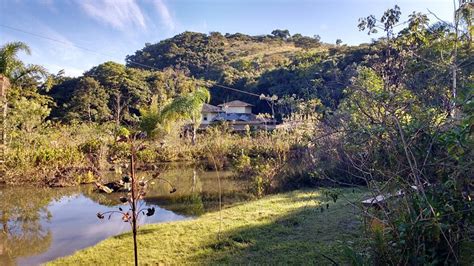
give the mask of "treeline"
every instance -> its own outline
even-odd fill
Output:
[[[87,71],[82,77],[74,78],[59,77],[57,83],[46,93],[53,101],[51,119],[57,119],[68,122],[75,121],[97,122],[101,123],[112,121],[119,125],[123,123],[128,124],[138,123],[140,114],[140,108],[147,108],[154,98],[154,104],[163,106],[171,101],[176,96],[194,91],[200,85],[179,71],[174,70],[170,68],[163,71],[150,71],[132,68],[113,62],[106,62]]]
[[[50,120],[67,122],[76,121],[128,123],[138,122],[139,110],[150,105],[154,98],[154,104],[163,106],[178,95],[192,91],[196,86],[208,86],[211,92],[211,103],[217,104],[236,99],[244,100],[255,105],[255,111],[271,113],[269,105],[257,97],[215,86],[212,82],[259,95],[277,96],[276,109],[279,117],[290,117],[294,112],[305,108],[303,102],[316,99],[322,103],[308,112],[335,111],[338,107],[360,66],[375,68],[377,63],[392,57],[402,56],[406,58],[406,64],[397,67],[397,78],[404,79],[407,89],[428,92],[435,87],[439,90],[449,91],[452,86],[449,56],[445,50],[453,44],[448,37],[453,34],[451,26],[440,23],[431,25],[414,19],[411,25],[392,38],[397,41],[398,50],[388,54],[384,48],[386,37],[372,43],[355,46],[341,45],[339,39],[336,45],[321,43],[318,37],[309,37],[298,34],[291,35],[287,30],[274,30],[271,35],[253,36],[242,34],[201,33],[185,32],[155,44],[149,44],[126,58],[126,66],[111,62],[106,62],[87,71],[80,78],[65,77],[62,73],[50,74],[36,65],[36,70],[12,78],[17,89],[9,96],[19,99],[18,104],[26,104],[25,99],[34,100],[45,109],[38,108],[37,113]],[[461,87],[472,70],[470,49],[465,45],[459,47],[456,57],[459,63],[457,81]],[[437,99],[432,99],[433,103],[447,105],[449,101],[449,93]]]
[[[366,253],[353,252],[351,257],[356,265],[372,264],[389,265],[460,264],[468,254],[462,250],[473,243],[472,234],[474,185],[472,181],[474,161],[474,105],[474,60],[472,54],[472,4],[466,3],[457,10],[454,23],[439,22],[431,23],[426,15],[412,12],[405,24],[400,22],[401,12],[397,6],[388,10],[379,18],[370,16],[360,19],[359,30],[372,34],[381,29],[385,35],[369,44],[354,46],[322,44],[318,38],[292,35],[287,30],[275,30],[271,36],[224,35],[217,33],[206,34],[186,32],[155,44],[149,44],[126,59],[127,66],[108,62],[95,67],[76,78],[48,74],[42,67],[22,64],[14,55],[21,50],[29,51],[25,44],[15,43],[4,45],[0,54],[0,73],[9,78],[12,85],[7,97],[8,115],[8,153],[6,165],[11,168],[9,180],[13,183],[27,174],[59,177],[76,165],[98,168],[102,165],[112,165],[127,158],[127,148],[114,140],[122,131],[142,129],[154,133],[171,125],[163,122],[163,118],[181,118],[198,125],[199,107],[209,99],[209,93],[202,86],[210,88],[211,103],[237,99],[256,104],[256,111],[269,112],[269,105],[261,98],[223,89],[215,83],[258,95],[275,96],[277,114],[283,119],[293,120],[289,129],[272,132],[248,132],[244,135],[231,134],[224,125],[205,132],[197,142],[194,133],[191,144],[183,138],[169,138],[169,134],[150,134],[146,149],[139,151],[138,160],[148,163],[188,159],[209,162],[208,166],[220,169],[232,164],[241,177],[251,179],[258,197],[284,188],[329,183],[333,185],[363,185],[375,196],[382,194],[396,199],[378,204],[374,211],[364,211],[373,222],[368,236],[370,247]],[[399,24],[404,27],[400,32],[394,30]]]
[[[241,34],[222,34],[215,31],[208,34],[189,32],[185,32],[174,37],[155,44],[148,44],[142,49],[127,57],[127,65],[132,67],[163,70],[171,67],[181,71],[192,77],[215,81],[220,84],[259,94],[283,96],[295,94],[297,98],[308,99],[316,97],[322,98],[328,106],[336,107],[338,101],[341,97],[342,88],[348,84],[348,78],[344,71],[348,65],[362,63],[364,55],[370,54],[370,47],[366,45],[352,47],[337,45],[322,44],[318,36],[312,37],[303,36],[299,34],[290,35],[289,30],[274,30],[271,35],[259,36],[252,36]],[[235,99],[245,100],[256,105],[258,111],[269,111],[265,103],[261,105],[258,98],[217,87],[211,87],[212,103],[219,103]]]
[[[319,51],[327,50],[328,45],[320,43],[319,38],[306,37],[296,33],[293,37],[286,30],[274,30],[270,36],[252,36],[241,34],[222,34],[215,32],[208,34],[186,32],[156,44],[148,44],[134,55],[127,56],[127,66],[112,62],[106,62],[87,71],[81,77],[75,78],[64,77],[62,73],[47,76],[50,81],[50,88],[40,94],[50,97],[50,119],[68,122],[74,121],[105,122],[109,121],[130,123],[138,121],[139,110],[150,105],[153,98],[154,104],[163,106],[178,95],[191,92],[195,87],[207,85],[211,90],[211,102],[216,104],[235,99],[244,100],[258,105],[256,111],[270,112],[266,103],[262,104],[258,98],[212,86],[208,81],[230,86],[246,91],[281,96],[294,94],[299,98],[309,99],[318,95],[299,89],[300,85],[291,79],[297,75],[282,73],[286,68],[294,68],[302,64],[317,64],[321,61]],[[312,77],[300,77],[298,82],[305,83]],[[334,103],[329,98],[338,93],[327,94],[327,103]],[[285,80],[285,84],[281,84],[281,79]],[[284,86],[291,83],[291,87]]]
[[[326,108],[335,110],[343,96],[343,89],[349,85],[358,65],[367,64],[365,56],[376,53],[376,44],[351,47],[347,46],[322,44],[317,37],[308,37],[297,34],[291,36],[286,30],[275,30],[272,35],[262,36],[250,36],[242,34],[222,34],[215,32],[208,34],[186,32],[155,44],[148,44],[142,49],[127,57],[127,66],[112,62],[106,62],[87,71],[81,77],[75,78],[64,77],[61,73],[49,76],[50,88],[40,94],[50,97],[49,107],[51,108],[50,119],[68,122],[75,121],[90,121],[94,122],[119,121],[130,123],[138,119],[139,109],[150,105],[153,97],[157,105],[164,105],[177,95],[192,91],[195,86],[208,86],[211,92],[211,103],[216,104],[237,99],[254,104],[256,112],[272,112],[267,103],[256,97],[211,85],[215,83],[260,95],[278,96],[277,109],[279,116],[290,116],[293,111],[297,110],[301,101],[320,99]],[[302,45],[300,41],[311,44]]]
[[[54,75],[46,74],[49,88],[44,88],[39,91],[41,95],[49,97],[48,106],[51,110],[48,118],[52,120],[105,122],[110,121],[131,123],[138,120],[140,108],[150,105],[154,95],[156,104],[163,105],[173,98],[180,94],[192,91],[194,87],[207,85],[211,92],[211,103],[216,104],[236,99],[243,100],[256,106],[255,111],[271,113],[269,105],[257,97],[214,86],[209,81],[259,95],[278,96],[276,109],[279,116],[288,117],[296,110],[302,109],[300,102],[318,98],[322,103],[324,108],[318,107],[317,111],[326,110],[336,110],[344,96],[344,91],[356,75],[358,66],[373,66],[376,60],[382,61],[388,56],[381,47],[384,42],[384,38],[372,43],[355,46],[322,44],[318,38],[302,36],[298,34],[291,35],[285,30],[274,30],[271,35],[261,36],[250,36],[242,34],[222,34],[215,32],[208,34],[185,32],[174,37],[155,44],[146,44],[144,48],[127,57],[127,66],[112,62],[106,62],[87,71],[81,77],[75,78],[64,77],[61,73]],[[440,42],[451,30],[440,24],[429,26],[423,45],[419,44],[418,58],[413,55],[409,65],[400,70],[412,76],[410,86],[416,89],[430,83],[450,87],[449,69],[430,66],[427,62],[437,60]],[[400,40],[412,38],[414,33],[404,30],[396,38]],[[298,42],[301,38],[310,40],[311,45],[301,46]],[[460,49],[459,60],[467,60],[469,56]],[[42,78],[30,77],[39,83]],[[467,73],[471,68],[459,68]],[[440,77],[446,77],[440,82]]]

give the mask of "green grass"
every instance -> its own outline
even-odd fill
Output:
[[[360,191],[343,190],[344,197],[335,203],[322,195],[320,190],[311,190],[297,191],[269,196],[262,199],[232,206],[221,211],[222,225],[219,212],[209,213],[192,220],[144,226],[140,228],[138,239],[140,264],[245,264],[331,264],[326,256],[340,263],[347,263],[342,251],[344,246],[351,246],[356,249],[363,243],[361,221],[357,214],[357,210],[349,204],[347,200],[357,202],[364,193]],[[120,265],[133,263],[132,237],[129,232],[106,240],[94,246],[77,252],[71,256],[59,259],[50,263],[54,265]],[[329,203],[329,209],[325,208]]]

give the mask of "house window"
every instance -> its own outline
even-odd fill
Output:
[[[203,117],[203,120],[205,121],[209,120],[208,119],[207,115]]]

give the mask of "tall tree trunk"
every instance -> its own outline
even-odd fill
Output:
[[[195,145],[196,143],[197,134],[197,130],[199,126],[199,123],[197,119],[201,119],[201,117],[196,117],[193,113],[192,118],[192,125],[191,137],[192,145]]]
[[[452,54],[451,62],[452,80],[452,97],[450,109],[450,114],[453,119],[456,115],[456,103],[455,103],[457,95],[457,57],[458,53],[457,49],[458,49],[459,27],[459,19],[460,17],[458,13],[458,9],[456,7],[456,2],[457,1],[453,0],[454,8],[454,21],[455,33],[454,48]]]
[[[115,122],[117,127],[118,127],[120,126],[121,108],[122,110],[121,101],[122,96],[120,91],[117,91],[115,95]]]
[[[195,125],[193,125],[192,128],[192,145],[195,145],[196,143],[197,129]]]
[[[6,152],[6,130],[7,108],[8,108],[7,101],[7,91],[10,86],[10,84],[8,78],[4,77],[5,76],[0,75],[0,109],[1,107],[0,124],[1,127],[0,132],[0,172],[1,176],[4,176],[3,171],[5,171],[4,167]]]
[[[91,109],[90,103],[88,106],[88,119],[90,123],[92,122]]]

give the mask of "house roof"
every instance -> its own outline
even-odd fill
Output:
[[[223,112],[221,108],[213,105],[207,104],[205,103],[202,108],[202,112],[205,113],[219,113]]]
[[[238,100],[236,100],[226,103],[220,104],[217,106],[226,107],[250,107],[254,105]]]

